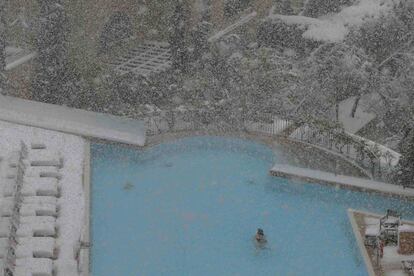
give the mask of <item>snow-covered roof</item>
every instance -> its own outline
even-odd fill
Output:
[[[368,20],[371,20],[378,17],[383,13],[390,11],[395,1],[396,0],[385,0],[381,1],[377,0],[360,0],[352,6],[343,8],[339,13],[326,15],[318,18],[313,18],[302,16],[291,16],[272,14],[267,17],[270,19],[278,19],[284,21],[285,23],[303,27],[305,30],[302,36],[307,39],[311,39],[316,41],[331,42],[341,42],[349,32],[352,27],[359,26]]]
[[[36,52],[20,48],[7,46],[5,50],[6,56],[6,65],[5,69],[6,71],[11,70],[29,61],[37,56]]]
[[[146,133],[144,123],[140,121],[111,115],[70,108],[62,106],[42,103],[5,96],[0,96],[0,120],[37,127],[69,133],[77,135],[107,140],[140,146],[144,146],[146,137]]]

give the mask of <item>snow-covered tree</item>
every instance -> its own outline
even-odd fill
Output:
[[[102,32],[100,36],[100,42],[99,53],[105,53],[109,50],[114,46],[119,45],[125,40],[129,38],[133,35],[132,23],[128,15],[124,12],[120,12],[118,11],[113,14],[105,24]]]
[[[293,15],[294,13],[291,3],[291,0],[278,0],[277,5],[278,10],[280,14],[285,15]]]
[[[401,152],[402,156],[399,162],[398,167],[397,180],[399,184],[405,187],[414,187],[414,130],[411,129],[411,131],[408,131],[408,134],[406,138],[406,142]]]
[[[366,53],[374,58],[381,67],[382,67],[386,64],[394,70],[395,64],[395,58],[412,45],[413,37],[414,36],[413,31],[409,29],[409,25],[405,24],[394,12],[389,15],[383,15],[377,19],[368,21],[357,30],[350,37],[350,43],[363,49]]]
[[[369,74],[367,70],[371,65],[361,52],[353,48],[343,44],[325,44],[318,48],[308,59],[304,65],[304,70],[303,74],[304,78],[303,84],[311,95],[308,97],[307,101],[312,101],[312,104],[308,102],[309,108],[304,107],[302,110],[307,111],[311,114],[316,111],[315,117],[324,118],[329,118],[329,114],[332,107],[335,107],[335,117],[338,122],[339,116],[339,103],[347,98],[360,95],[367,92]],[[320,112],[324,110],[325,116]]]
[[[251,1],[249,0],[223,0],[224,2],[224,14],[229,17],[233,16],[240,12],[248,7]]]
[[[394,9],[394,11],[397,17],[407,26],[409,30],[414,30],[414,2],[410,0],[400,0],[398,4]]]
[[[352,2],[352,0],[308,0],[305,4],[303,14],[305,16],[317,18],[317,17],[331,13],[336,13],[340,11],[342,6],[350,5]]]
[[[170,45],[172,54],[173,68],[178,69],[185,71],[187,67],[188,59],[187,37],[186,35],[187,31],[187,27],[189,15],[188,7],[185,0],[176,0],[175,5],[175,9],[171,21],[172,28],[169,40]]]
[[[300,26],[292,24],[289,24],[282,20],[278,18],[267,18],[262,21],[258,27],[257,34],[257,40],[260,46],[287,49],[292,49],[299,53],[303,53],[316,46],[308,40],[303,38],[304,29]]]
[[[5,51],[6,45],[6,10],[5,1],[1,0],[0,3],[0,94],[5,88],[6,79],[4,72],[5,72],[6,60],[6,55]]]
[[[68,82],[68,73],[67,35],[68,31],[67,20],[64,7],[61,0],[38,0],[40,9],[40,22],[36,41],[37,43],[38,59],[37,66],[33,83],[33,95],[37,100],[54,103],[60,103],[68,90],[65,89]]]
[[[201,21],[203,22],[198,23],[196,27],[192,30],[191,35],[191,40],[193,49],[192,58],[197,59],[201,57],[203,53],[207,51],[209,47],[208,39],[208,35],[210,30],[211,24],[205,21]]]

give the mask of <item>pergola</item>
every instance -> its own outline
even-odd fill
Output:
[[[171,52],[169,44],[164,42],[146,41],[145,42],[128,51],[126,54],[119,57],[109,62],[110,65],[114,70],[122,75],[124,74],[131,73],[138,75],[147,76],[154,73],[159,73],[167,70],[172,67],[171,56]]]

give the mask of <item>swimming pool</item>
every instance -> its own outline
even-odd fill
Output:
[[[284,162],[266,146],[242,139],[214,137],[193,137],[166,143],[142,150],[99,144],[92,145],[92,276],[117,275],[326,275],[366,275],[365,266],[358,250],[346,212],[349,207],[383,213],[388,207],[402,211],[405,218],[414,218],[414,204],[390,198],[314,184],[310,185],[270,176],[269,170],[274,162]],[[263,228],[269,241],[269,249],[257,250],[251,240],[258,226]]]

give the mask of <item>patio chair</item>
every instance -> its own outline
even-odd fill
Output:
[[[409,275],[413,276],[414,274],[414,260],[405,260],[403,261],[402,262],[402,267],[405,273],[407,273]]]
[[[398,227],[400,226],[401,222],[401,214],[396,211],[391,210],[387,210],[387,212],[385,216],[380,219],[380,233],[384,238],[386,244],[390,243],[397,244],[398,242]]]

